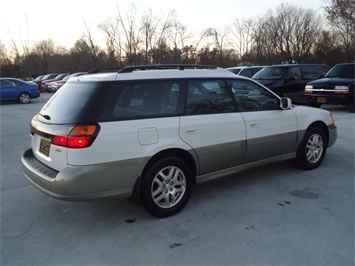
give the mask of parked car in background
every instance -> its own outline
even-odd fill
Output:
[[[226,69],[237,75],[243,76],[251,78],[254,75],[259,71],[265,67],[266,66],[241,66],[237,67],[231,67]]]
[[[80,76],[86,73],[87,72],[78,72],[67,76],[61,80],[54,81],[48,84],[48,89],[50,92],[54,92],[56,91],[64,85],[69,79],[73,77]]]
[[[40,91],[43,92],[49,91],[48,88],[48,84],[51,82],[61,80],[65,77],[71,74],[69,73],[64,73],[60,74],[52,78],[42,81],[40,85]]]
[[[38,84],[40,90],[40,87],[42,83],[43,82],[47,80],[52,79],[59,75],[59,73],[53,73],[45,75],[39,80],[35,82]]]
[[[30,83],[34,83],[33,82],[35,79],[32,77],[26,77],[22,78],[22,80]]]
[[[291,99],[295,103],[302,104],[306,103],[304,95],[304,89],[306,84],[311,81],[320,78],[326,74],[330,68],[328,66],[321,64],[286,64],[284,65],[277,65],[269,66],[265,67],[254,75],[252,78],[270,89],[274,92],[281,97],[287,97]]]
[[[40,92],[37,84],[30,83],[19,79],[13,78],[0,78],[0,101],[16,101],[21,103],[26,104],[30,102],[32,98],[36,98],[40,97]]]
[[[224,69],[210,66],[188,65],[156,65],[127,67],[113,73],[92,74],[70,79],[43,107],[33,118],[30,124],[31,147],[24,151],[21,160],[24,173],[30,183],[43,192],[55,198],[75,201],[99,199],[130,194],[132,200],[143,204],[147,211],[157,217],[170,216],[180,211],[189,200],[194,184],[280,160],[295,159],[298,165],[306,169],[314,169],[321,165],[328,147],[333,145],[337,137],[337,128],[330,112],[306,106],[293,106],[289,98],[281,98],[268,89],[251,79],[236,75]]]
[[[46,75],[41,75],[37,77],[31,82],[38,84],[45,76]]]
[[[319,107],[323,104],[339,104],[346,105],[351,113],[355,112],[354,108],[355,96],[354,90],[355,76],[355,63],[344,63],[342,64],[338,64],[331,68],[324,78],[312,81],[307,84],[304,91],[307,103],[312,106]]]

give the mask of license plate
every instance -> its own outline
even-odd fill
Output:
[[[48,157],[49,156],[50,146],[50,141],[47,139],[42,138],[40,142],[39,152]]]
[[[326,99],[323,97],[317,97],[317,103],[326,103]]]

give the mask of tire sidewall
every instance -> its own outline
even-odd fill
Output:
[[[23,104],[28,104],[31,100],[30,95],[28,93],[24,92],[23,92],[19,94],[18,98],[18,102],[19,102]],[[28,97],[28,101],[22,101],[21,98],[25,96],[27,99]]]
[[[191,196],[193,184],[193,175],[191,170],[185,161],[178,157],[171,156],[160,159],[151,166],[145,174],[142,183],[142,187],[141,189],[142,193],[141,197],[142,203],[147,211],[153,216],[161,218],[171,216],[179,212],[186,204]],[[151,189],[152,183],[155,177],[159,171],[168,166],[174,166],[180,169],[184,173],[186,180],[186,189],[184,194],[181,200],[174,206],[170,208],[161,208],[155,203],[153,198],[151,194]]]
[[[321,128],[317,127],[313,127],[308,130],[307,131],[305,135],[303,140],[300,145],[297,154],[297,161],[298,165],[304,168],[309,170],[317,168],[322,162],[325,156],[327,147],[327,141],[326,136],[324,132]],[[323,149],[322,154],[318,161],[314,163],[310,162],[307,158],[306,153],[306,148],[308,140],[315,134],[320,136],[322,139],[323,145]]]

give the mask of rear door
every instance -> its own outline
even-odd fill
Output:
[[[17,93],[19,89],[17,84],[15,81],[11,80],[3,79],[5,80],[1,80],[0,97],[1,100],[15,100],[17,97]]]
[[[248,163],[289,153],[293,151],[295,147],[297,138],[297,123],[295,115],[292,110],[281,110],[279,106],[279,99],[274,95],[256,83],[244,80],[230,80],[229,82],[239,110],[245,122],[246,128],[247,150],[246,156],[242,163]]]
[[[199,175],[239,165],[245,156],[246,152],[246,136],[244,120],[241,114],[235,111],[235,107],[231,96],[222,80],[194,80],[188,82],[187,98],[185,108],[185,115],[180,117],[180,125],[179,132],[181,139],[187,143],[195,152],[198,157],[200,169]]]

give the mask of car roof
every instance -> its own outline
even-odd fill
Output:
[[[349,63],[340,63],[335,65],[335,66],[340,65],[355,65],[355,62],[351,62]]]
[[[324,64],[314,63],[316,64],[309,63],[311,64],[282,64],[267,66],[264,67],[266,68],[281,67],[286,67],[301,66],[328,66]]]
[[[17,78],[9,77],[3,77],[1,78],[0,79],[1,80],[14,80],[23,82],[27,82],[25,81]]]
[[[155,79],[172,79],[195,78],[235,78],[235,74],[223,68],[216,67],[209,69],[170,69],[166,68],[156,69],[155,68],[151,69],[149,68],[141,70],[138,68],[135,70],[128,72],[128,71],[109,73],[93,74],[89,74],[81,76],[75,77],[75,80],[82,81],[102,81],[125,80],[132,80]]]
[[[240,69],[255,68],[263,68],[268,66],[260,66],[254,65],[252,66],[244,66],[230,67],[226,69]]]

